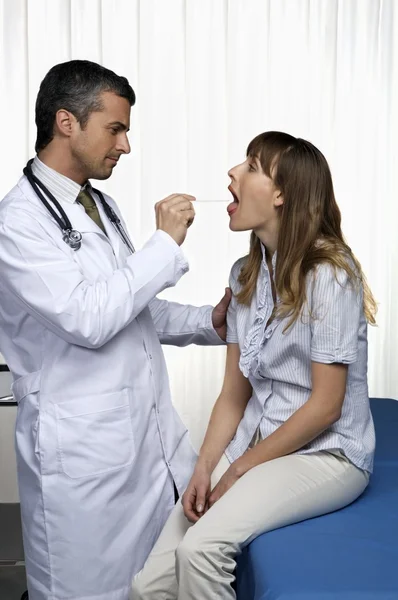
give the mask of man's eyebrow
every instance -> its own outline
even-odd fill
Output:
[[[119,121],[116,121],[109,123],[109,126],[116,126],[123,130],[127,132],[129,131],[129,128],[123,123]]]

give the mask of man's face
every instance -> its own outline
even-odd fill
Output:
[[[109,178],[120,156],[130,152],[130,146],[127,136],[130,125],[130,105],[127,99],[121,97],[112,92],[103,92],[100,97],[103,109],[91,113],[83,130],[79,123],[75,122],[70,140],[70,147],[73,160],[76,168],[82,175],[84,179],[96,179],[103,180]]]

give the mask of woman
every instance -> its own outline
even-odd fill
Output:
[[[144,600],[231,600],[236,597],[232,587],[235,559],[242,547],[264,532],[339,509],[354,501],[366,488],[372,468],[375,439],[369,405],[367,381],[367,322],[374,323],[376,306],[358,262],[345,242],[340,227],[340,212],[335,200],[329,167],[322,153],[309,142],[278,132],[267,132],[256,137],[249,145],[245,162],[229,171],[234,202],[228,206],[231,231],[252,230],[250,253],[233,266],[230,279],[233,297],[229,311],[225,378],[220,395],[215,405],[194,473],[182,500],[175,508],[145,566],[133,585],[133,598]]]

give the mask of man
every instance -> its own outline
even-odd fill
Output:
[[[156,205],[157,230],[140,252],[133,253],[113,200],[96,193],[87,180],[108,178],[121,155],[130,151],[127,135],[134,93],[127,80],[89,61],[73,61],[53,67],[42,82],[36,103],[37,155],[26,174],[0,204],[0,346],[14,378],[13,393],[19,404],[16,431],[16,441],[26,563],[30,600],[127,600],[133,574],[141,568],[175,501],[174,491],[183,492],[196,460],[185,428],[172,407],[165,363],[160,344],[220,344],[225,337],[225,314],[229,301],[229,291],[216,309],[184,306],[155,299],[160,291],[175,284],[188,268],[180,249],[194,215],[192,197],[175,194]]]

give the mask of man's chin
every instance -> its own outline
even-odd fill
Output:
[[[113,170],[113,167],[108,167],[110,168],[105,169],[100,172],[98,171],[93,174],[88,178],[90,179],[103,180],[109,179],[112,174]]]

